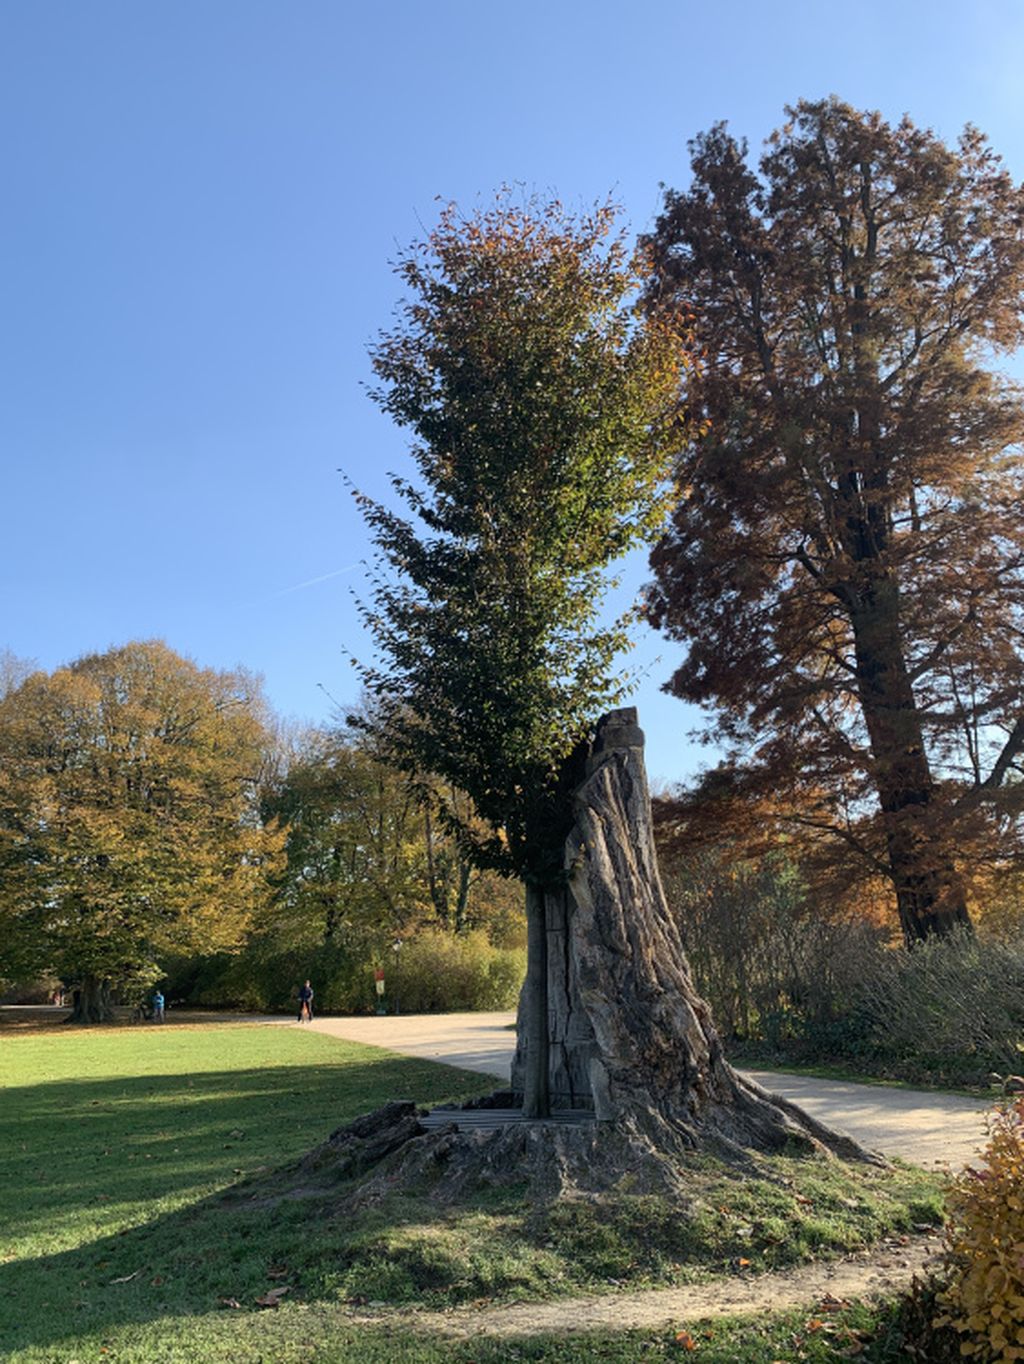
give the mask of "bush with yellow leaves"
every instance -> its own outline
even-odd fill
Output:
[[[1019,1095],[996,1110],[988,1123],[989,1141],[983,1153],[984,1165],[980,1168],[968,1167],[953,1183],[948,1201],[950,1221],[947,1231],[947,1262],[951,1272],[949,1284],[937,1297],[944,1314],[935,1321],[936,1326],[951,1325],[961,1336],[961,1355],[981,1361],[1024,1361],[1024,1095]]]

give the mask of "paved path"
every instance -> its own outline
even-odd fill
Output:
[[[973,1159],[984,1140],[983,1104],[963,1096],[837,1081],[771,1072],[748,1072],[763,1087],[801,1104],[810,1114],[850,1134],[867,1147],[925,1166],[948,1163],[956,1168]],[[507,1084],[515,1041],[513,1012],[317,1019],[311,1026],[318,1032],[492,1075]]]

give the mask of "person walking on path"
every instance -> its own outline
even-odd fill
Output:
[[[164,996],[158,988],[152,996],[152,1021],[161,1023],[165,1021],[165,1001]]]
[[[299,1007],[298,1022],[312,1021],[312,1004],[314,993],[308,978],[299,991]]]

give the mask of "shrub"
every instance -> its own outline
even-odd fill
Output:
[[[700,993],[708,1000],[718,1028],[727,1039],[765,1041],[775,1048],[796,1044],[819,1048],[823,1040],[848,1028],[851,1009],[860,981],[870,976],[886,950],[886,934],[877,925],[849,914],[827,914],[809,901],[797,868],[780,855],[753,862],[722,848],[684,861],[670,854],[662,860],[664,883]]]
[[[759,867],[713,861],[669,864],[665,880],[700,993],[708,1000],[720,1032],[742,1054],[764,1056],[764,1047],[797,1061],[851,1062],[861,1070],[909,1081],[985,1085],[991,1072],[1005,1073],[1019,1066],[1018,1044],[1024,1036],[1024,933],[1005,931],[1000,939],[987,930],[930,939],[909,949],[891,946],[885,931],[868,920],[812,911],[786,863],[766,861]]]
[[[386,969],[391,998],[397,993],[403,1012],[502,1009],[514,1006],[525,972],[525,952],[520,949],[493,947],[483,931],[454,935],[435,930],[425,930],[405,942],[398,962],[387,964]]]
[[[279,944],[255,942],[241,953],[175,963],[169,973],[168,995],[194,1005],[259,1012],[292,1011],[298,987],[307,976],[314,983],[316,1012],[357,1014],[373,1012],[376,1006],[373,967],[384,966],[387,989],[384,1002],[389,1011],[398,1003],[403,1012],[500,1009],[514,1006],[525,972],[525,949],[495,947],[482,930],[455,935],[438,930],[423,930],[405,940],[399,957],[372,940],[348,941],[344,944]]]
[[[951,1220],[947,1235],[947,1256],[951,1272],[950,1285],[938,1296],[945,1313],[936,1320],[936,1326],[950,1325],[962,1336],[961,1355],[982,1360],[1007,1361],[1024,1360],[1024,1097],[1019,1097],[996,1112],[989,1123],[989,1141],[984,1153],[985,1168],[968,1168],[954,1182],[948,1202]]]
[[[860,1038],[860,1050],[887,1071],[909,1079],[935,1079],[964,1083],[984,1084],[992,1070],[1003,1074],[1019,1065],[1018,1042],[1024,1034],[1024,940],[999,942],[966,932],[942,939],[932,938],[908,950],[891,950],[880,956],[872,972],[860,982],[853,1002],[851,1026]]]

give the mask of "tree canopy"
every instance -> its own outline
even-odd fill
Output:
[[[341,942],[354,931],[359,940],[375,933],[383,939],[401,932],[422,912],[422,815],[403,775],[374,759],[365,746],[350,742],[345,734],[311,730],[303,739],[281,778],[263,797],[264,815],[281,823],[286,832],[286,859],[277,876],[274,917],[291,925],[308,924],[324,942]]]
[[[689,648],[669,687],[678,695],[716,710],[716,734],[732,748],[729,761],[704,784],[703,806],[719,822],[723,803],[759,805],[891,881],[907,940],[946,931],[967,918],[963,865],[998,828],[1004,846],[1021,808],[1024,558],[1021,447],[1024,413],[1020,389],[992,368],[995,354],[1015,349],[1024,334],[1024,196],[976,129],[967,128],[954,149],[906,118],[894,126],[833,99],[797,104],[754,168],[744,145],[719,124],[691,144],[693,178],[688,190],[666,192],[664,210],[647,242],[656,274],[647,291],[648,310],[693,308],[703,357],[688,397],[706,429],[685,447],[676,468],[683,495],[653,559],[650,619]]]
[[[598,617],[609,563],[660,528],[669,502],[669,434],[677,418],[680,374],[687,357],[682,329],[669,311],[641,321],[629,303],[644,279],[644,263],[628,250],[607,204],[581,216],[503,193],[493,206],[464,218],[453,205],[443,212],[437,228],[403,255],[396,268],[408,291],[396,325],[373,349],[379,406],[412,434],[416,478],[392,480],[406,515],[359,497],[380,556],[365,616],[379,647],[378,663],[363,670],[390,753],[406,770],[434,774],[471,798],[485,831],[470,838],[478,860],[536,883],[559,878],[565,830],[564,762],[598,714],[622,692],[611,662],[628,641],[623,622],[605,626]]]
[[[159,642],[143,642],[86,657],[51,674],[34,672],[0,701],[0,910],[5,926],[6,949],[17,955],[18,965],[49,969],[79,988],[79,1014],[85,1022],[106,1016],[111,985],[158,975],[159,953],[233,946],[266,893],[266,873],[279,852],[280,836],[260,822],[255,798],[266,739],[258,685],[245,674],[202,670]]]

